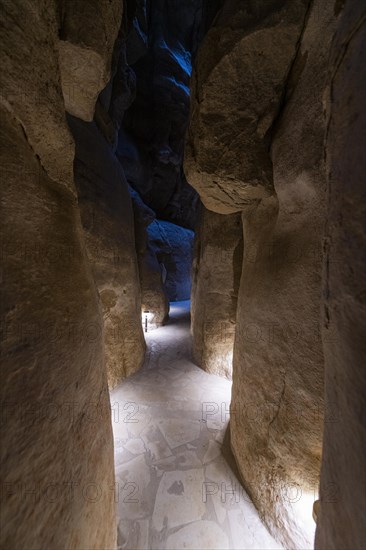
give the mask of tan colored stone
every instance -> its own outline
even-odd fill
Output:
[[[2,374],[1,395],[2,417],[1,440],[1,547],[6,548],[113,548],[115,544],[115,523],[113,452],[109,399],[103,357],[101,317],[97,296],[81,240],[81,228],[75,195],[60,183],[49,178],[36,157],[19,122],[2,108],[1,117],[2,212],[1,221],[3,238],[1,319],[2,323]]]
[[[3,332],[1,401],[4,415],[1,433],[1,471],[3,487],[1,509],[1,546],[8,548],[114,548],[116,540],[115,522],[113,450],[108,390],[103,357],[102,314],[85,252],[73,176],[74,143],[66,123],[64,104],[61,90],[57,48],[59,24],[56,3],[43,1],[31,2],[2,2],[1,11],[1,75],[2,153],[3,179],[2,186],[3,282],[1,307]]]
[[[232,445],[245,485],[273,534],[287,548],[309,548],[313,543],[315,525],[312,519],[312,505],[317,496],[320,468],[323,423],[324,363],[319,317],[320,313],[322,265],[322,237],[324,229],[326,189],[323,143],[326,128],[323,113],[323,98],[329,50],[336,22],[332,6],[325,10],[316,2],[311,9],[286,91],[286,102],[276,125],[271,150],[275,188],[278,200],[278,215],[276,221],[276,207],[266,206],[267,200],[251,212],[243,215],[245,256],[238,302],[237,333],[235,341],[232,410],[242,410],[231,419]]]
[[[222,215],[209,211],[203,207],[200,222],[196,232],[195,255],[193,266],[193,283],[191,301],[193,345],[194,356],[197,363],[205,371],[229,378],[232,376],[232,358],[235,332],[237,299],[241,273],[243,249],[243,234],[240,214]]]
[[[366,265],[365,250],[365,226],[366,120],[365,98],[366,94],[364,72],[366,40],[365,7],[362,2],[352,1],[346,3],[332,47],[326,98],[327,128],[326,145],[326,161],[329,200],[327,212],[323,290],[325,300],[323,314],[323,338],[325,361],[325,379],[327,414],[324,437],[320,492],[320,506],[315,546],[319,550],[334,550],[342,548],[362,549],[365,545],[366,535],[365,513],[366,509],[366,473],[365,466],[366,430],[363,416],[366,406],[366,350],[364,334],[366,323],[365,280]]]
[[[76,142],[75,179],[87,251],[103,307],[105,353],[109,387],[113,388],[124,378],[137,370],[143,363],[145,351],[145,344],[142,330],[140,286],[135,246],[133,212],[131,199],[122,167],[94,122],[87,123],[70,116],[68,120]]]
[[[99,94],[109,81],[110,76],[113,47],[120,27],[123,7],[123,2],[116,0],[97,0],[86,2],[70,0],[63,0],[61,4],[60,29],[60,39],[57,44],[58,48],[62,87],[66,111],[72,115],[86,121],[93,121],[95,106]]]
[[[279,109],[284,83],[294,56],[305,13],[304,3],[299,0],[283,3],[281,8],[267,5],[265,11],[259,3],[254,11],[236,0],[229,0],[208,34],[198,54],[192,81],[192,96],[190,122],[185,155],[185,170],[188,181],[200,193],[201,199],[207,208],[222,214],[238,212],[264,198],[273,194],[272,165],[268,150],[268,133]]]
[[[135,226],[136,244],[141,292],[141,310],[144,312],[149,312],[148,322],[149,328],[156,328],[163,325],[168,318],[169,308],[169,300],[163,283],[161,266],[159,262],[158,255],[159,250],[149,241],[149,237],[147,229],[150,223],[155,219],[155,215],[153,211],[145,205],[137,193],[132,191]]]
[[[36,2],[25,2],[21,0],[1,1],[0,16],[0,32],[1,52],[0,56],[1,72],[1,103],[20,123],[34,152],[40,159],[41,164],[50,177],[66,186],[74,193],[72,164],[74,153],[74,144],[65,120],[65,111],[60,82],[57,54],[57,27],[56,4],[47,0],[40,0]]]
[[[323,143],[326,128],[322,105],[329,49],[335,28],[336,19],[332,5],[324,9],[316,2],[308,13],[299,48],[294,58],[306,8],[294,2],[272,10],[259,6],[256,15],[247,13],[228,1],[199,53],[195,76],[186,166],[189,181],[198,190],[205,205],[220,214],[241,210],[244,232],[244,258],[239,294],[234,352],[231,430],[232,446],[244,484],[277,540],[287,547],[310,547],[313,537],[312,502],[316,498],[320,466],[323,412],[323,374],[324,362],[319,319],[322,267],[322,237],[324,229],[326,190]]]

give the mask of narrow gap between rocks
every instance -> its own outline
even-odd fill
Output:
[[[1,358],[0,547],[9,550],[167,550],[364,549],[366,537],[365,425],[362,421],[365,404],[365,204],[365,3],[355,0],[71,0],[0,0],[1,128]]]
[[[141,369],[122,383],[111,392],[112,419],[114,436],[117,498],[118,549],[180,549],[185,548],[208,549],[270,549],[281,548],[270,535],[260,520],[257,512],[234,472],[235,468],[225,441],[225,433],[228,426],[231,384],[227,379],[206,373],[193,363],[190,330],[190,301],[170,303],[170,317],[166,326],[146,332],[147,350],[146,361]]]

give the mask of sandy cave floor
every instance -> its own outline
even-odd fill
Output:
[[[150,331],[146,335],[148,349],[145,363],[142,369],[111,392],[112,419],[114,435],[117,497],[118,549],[167,549],[215,549],[260,550],[281,548],[266,530],[249,498],[239,484],[223,446],[224,436],[229,418],[228,413],[231,389],[230,381],[204,372],[192,363],[189,306],[188,301],[172,303],[169,322],[166,326]]]

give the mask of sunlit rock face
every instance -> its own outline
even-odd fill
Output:
[[[232,366],[233,348],[235,332],[237,300],[242,266],[243,246],[243,232],[240,214],[223,215],[212,212],[203,207],[195,238],[195,248],[193,268],[193,283],[191,304],[192,316],[193,351],[195,360],[199,366],[208,372],[229,378],[232,376]]]
[[[104,341],[105,358],[109,387],[113,388],[124,378],[137,370],[144,360],[145,346],[141,323],[141,300],[137,258],[135,250],[134,219],[131,199],[127,183],[121,166],[100,130],[94,122],[87,123],[69,115],[68,119],[76,144],[76,152],[74,166],[75,182],[78,193],[78,200],[85,237],[86,249],[100,297],[103,311]]]
[[[332,46],[325,102],[328,127],[325,147],[329,197],[326,228],[323,293],[326,299],[323,312],[323,340],[324,344],[326,400],[329,405],[329,418],[325,425],[320,495],[321,501],[315,545],[316,549],[363,548],[366,538],[366,526],[364,518],[366,507],[366,473],[364,460],[366,444],[366,429],[362,412],[366,406],[366,354],[364,334],[366,323],[365,280],[366,265],[365,250],[365,172],[366,124],[364,63],[366,46],[365,5],[354,1],[345,4],[344,12],[340,14],[340,23]]]
[[[4,548],[115,548],[115,519],[113,453],[109,400],[103,354],[102,317],[98,297],[85,251],[73,175],[74,142],[66,124],[57,52],[58,34],[58,19],[53,2],[14,2],[2,2],[0,30],[2,78],[1,119],[2,212],[1,219],[3,241],[1,319],[2,330],[1,441],[1,508],[0,545]],[[97,27],[102,22],[94,17],[92,26]]]
[[[326,79],[328,54],[336,23],[336,16],[331,4],[324,10],[316,1],[310,11],[304,2],[286,2],[254,3],[250,8],[228,0],[199,51],[192,84],[192,106],[185,165],[188,180],[198,190],[205,205],[217,213],[226,214],[241,211],[244,236],[244,255],[238,299],[233,364],[233,385],[231,415],[231,443],[244,483],[275,537],[287,547],[307,548],[312,546],[315,526],[311,516],[313,502],[317,496],[322,442],[324,361],[320,327],[320,305],[322,293],[322,238],[326,213],[326,180],[323,147],[326,126],[322,102]],[[198,270],[195,285],[204,284],[203,273]]]

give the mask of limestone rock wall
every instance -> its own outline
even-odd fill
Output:
[[[243,246],[243,233],[240,213],[227,215],[217,214],[208,210],[203,207],[195,237],[195,250],[193,266],[193,281],[191,299],[191,306],[194,361],[206,371],[214,374],[231,378],[232,374],[232,362],[234,338],[235,334],[237,300],[242,266]]]
[[[157,328],[163,325],[168,318],[169,308],[169,299],[164,284],[164,274],[160,261],[160,248],[155,246],[149,238],[148,226],[155,220],[155,213],[145,205],[137,193],[134,190],[130,191],[132,195],[135,221],[136,247],[138,260],[139,274],[141,290],[141,311],[145,312],[149,312],[148,320],[149,328]]]
[[[320,492],[321,500],[315,547],[322,550],[345,548],[363,549],[366,538],[365,512],[366,508],[366,473],[365,468],[366,430],[363,416],[366,406],[366,354],[364,332],[366,321],[365,282],[366,263],[365,250],[365,221],[366,217],[365,172],[366,122],[364,69],[366,41],[365,7],[362,2],[352,1],[345,3],[331,51],[326,99],[327,132],[326,137],[326,165],[328,180],[327,225],[326,229],[323,290],[325,301],[322,313],[325,363],[325,387],[329,418],[325,424]]]
[[[57,44],[63,94],[66,109],[68,113],[85,121],[93,121],[95,106],[99,94],[111,78],[111,65],[113,48],[121,25],[123,2],[119,0],[96,0],[85,2],[70,0],[60,0],[58,4],[59,12],[59,39]]]
[[[320,326],[320,305],[322,297],[322,239],[326,214],[326,177],[323,153],[323,142],[326,130],[322,104],[328,64],[328,53],[336,26],[337,12],[332,4],[292,2],[254,2],[247,6],[228,0],[199,51],[192,81],[192,104],[185,165],[188,180],[198,191],[206,207],[220,214],[228,214],[241,211],[244,236],[244,254],[237,308],[237,319],[233,364],[233,385],[231,411],[231,444],[244,484],[273,534],[287,547],[311,548],[315,526],[312,517],[312,505],[317,496],[322,445],[324,360]],[[204,283],[204,270],[197,270],[195,288]],[[200,334],[196,333],[194,346],[199,349]]]
[[[50,176],[74,192],[72,167],[74,151],[73,141],[64,119],[64,104],[60,86],[60,74],[57,53],[57,20],[54,3],[40,0],[35,3],[18,0],[7,2],[3,0],[1,8],[2,72],[1,76],[2,92],[2,103],[5,109],[12,113],[22,127],[34,152],[40,159],[41,164]],[[15,22],[20,20],[24,22],[17,33],[15,29]]]
[[[95,122],[87,123],[69,115],[68,120],[75,140],[76,150],[74,166],[75,180],[88,257],[91,265],[103,308],[104,338],[104,346],[109,387],[113,388],[124,378],[137,370],[144,360],[145,346],[141,322],[141,300],[138,267],[135,246],[134,221],[131,198],[122,167]]]
[[[243,267],[243,275],[238,304],[238,327],[234,356],[235,369],[232,407],[234,411],[244,403],[251,403],[238,415],[234,414],[231,426],[232,446],[243,476],[255,502],[273,532],[286,547],[308,548],[312,546],[315,526],[312,517],[312,503],[317,498],[321,458],[324,402],[324,361],[320,325],[322,261],[322,240],[326,215],[326,178],[324,162],[323,143],[326,127],[322,105],[328,62],[328,54],[336,23],[333,6],[325,7],[315,2],[309,12],[301,42],[287,85],[283,108],[273,131],[271,147],[274,185],[278,201],[278,216],[274,228],[270,223],[271,213],[262,200],[264,220],[260,218],[260,207],[249,214],[243,214],[244,238],[247,247]],[[266,234],[266,223],[270,224]]]
[[[191,90],[192,98],[187,144],[185,152],[185,172],[189,182],[199,193],[206,207],[219,213],[226,214],[237,212],[273,194],[272,163],[268,152],[271,127],[280,107],[284,85],[294,57],[305,14],[306,8],[302,1],[284,2],[273,1],[244,3],[239,0],[228,0],[205,39],[198,53],[192,80]]]
[[[2,2],[0,11],[1,63],[1,96],[2,234],[3,238],[2,257],[1,343],[2,347],[1,422],[1,547],[27,549],[46,548],[115,548],[115,531],[113,448],[107,381],[104,365],[101,309],[85,251],[73,175],[74,142],[66,124],[58,58],[58,15],[53,2]],[[93,23],[96,28],[101,22],[96,18]]]

